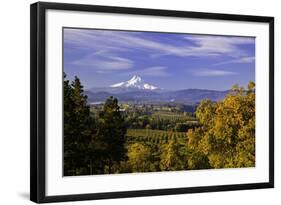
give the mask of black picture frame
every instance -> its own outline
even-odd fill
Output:
[[[272,17],[210,13],[149,9],[89,5],[75,4],[55,3],[39,2],[31,5],[30,10],[30,94],[30,120],[30,200],[39,203],[84,200],[91,200],[115,198],[148,196],[208,192],[252,189],[269,188],[274,188],[274,18]],[[201,19],[208,19],[237,21],[258,22],[267,23],[269,27],[269,119],[269,181],[261,183],[238,184],[214,186],[209,186],[186,188],[175,188],[152,190],[126,191],[118,192],[96,193],[67,195],[51,196],[46,196],[46,191],[45,189],[46,183],[45,179],[46,173],[45,165],[46,161],[45,157],[46,135],[45,119],[46,113],[46,83],[45,78],[46,70],[45,65],[46,61],[45,56],[45,41],[46,11],[47,9],[75,11],[128,14],[174,17]]]

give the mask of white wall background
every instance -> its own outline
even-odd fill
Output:
[[[29,200],[29,5],[35,1],[11,0],[1,2],[0,13],[0,123],[0,204],[32,204]],[[275,91],[275,127],[275,166],[276,188],[272,189],[196,194],[134,198],[93,201],[73,202],[66,204],[134,204],[138,205],[149,204],[217,204],[215,205],[224,204],[232,205],[243,204],[276,204],[280,201],[281,187],[281,165],[280,161],[281,149],[280,150],[281,141],[279,137],[281,133],[281,112],[280,108],[281,100],[281,94],[279,90],[281,87],[281,71],[277,68],[281,66],[280,58],[277,58],[281,48],[280,40],[281,32],[281,20],[280,5],[278,5],[279,0],[233,0],[229,1],[221,0],[174,0],[170,1],[156,0],[137,0],[133,1],[127,0],[97,0],[93,1],[89,0],[80,1],[76,0],[60,0],[60,2],[93,4],[134,7],[195,11],[225,13],[256,15],[266,15],[275,17]]]

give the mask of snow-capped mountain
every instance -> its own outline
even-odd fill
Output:
[[[182,103],[190,105],[195,105],[203,99],[209,99],[213,101],[217,101],[223,99],[229,90],[224,91],[220,91],[203,89],[189,89],[177,90],[171,91],[163,89],[147,83],[143,80],[138,75],[134,75],[130,80],[113,84],[107,87],[94,88],[84,91],[88,97],[88,103],[98,103],[106,101],[107,97],[113,96],[117,98],[119,102],[135,102],[150,103],[155,102]]]
[[[129,88],[145,90],[155,90],[159,89],[159,88],[153,85],[146,83],[142,80],[140,76],[136,75],[134,75],[130,80],[123,82],[117,83],[109,86],[112,88]]]
[[[88,97],[88,103],[98,103],[105,102],[108,97],[113,96],[117,98],[119,102],[134,102],[150,103],[155,102],[182,103],[190,105],[195,105],[203,99],[209,99],[213,101],[217,101],[223,99],[230,90],[221,91],[202,89],[187,89],[171,91],[163,89],[147,83],[143,80],[138,75],[134,75],[130,80],[113,84],[107,87],[99,87],[89,89],[84,92]]]

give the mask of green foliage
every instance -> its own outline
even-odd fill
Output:
[[[182,109],[180,105],[161,104],[157,105],[144,105],[140,106],[128,104],[122,104],[126,111],[125,112],[126,126],[130,129],[143,129],[147,128],[147,126],[151,129],[157,130],[174,131],[179,131],[186,132],[190,128],[192,128],[200,126],[196,118],[192,114],[187,112]]]
[[[125,143],[125,137],[126,131],[125,122],[121,114],[120,109],[118,105],[118,100],[110,96],[105,103],[102,111],[99,115],[98,125],[96,137],[96,140],[100,142],[102,145],[99,150],[102,154],[102,158],[101,160],[105,163],[107,171],[105,172],[112,173],[112,167],[114,163],[118,163],[123,160],[126,159],[126,155],[127,151],[124,145]]]
[[[190,129],[192,129],[200,126],[201,125],[197,122],[199,121],[188,121],[184,123],[176,123],[176,124],[174,128],[175,131],[178,132],[186,132]]]
[[[88,146],[91,140],[92,135],[94,131],[94,124],[90,116],[89,108],[87,105],[87,97],[83,93],[83,87],[81,84],[79,79],[76,76],[75,79],[70,85],[68,80],[64,80],[64,175],[79,175],[84,174],[88,171],[85,168],[88,162],[89,158],[85,156],[90,156],[89,153]]]

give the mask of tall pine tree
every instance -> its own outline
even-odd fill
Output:
[[[96,138],[99,138],[95,141],[99,141],[102,145],[101,147],[102,161],[104,164],[104,173],[113,173],[112,167],[115,163],[119,164],[121,161],[126,159],[126,155],[127,151],[125,147],[125,140],[126,128],[124,119],[120,111],[118,104],[118,99],[111,97],[107,99],[105,103],[102,111],[100,111]]]
[[[74,81],[70,84],[68,80],[64,80],[64,175],[75,175],[88,174],[88,168],[89,158],[88,149],[93,133],[93,121],[90,116],[90,112],[89,107],[87,104],[87,97],[83,93],[83,87],[78,77],[75,77]],[[66,75],[63,77],[66,78]]]

